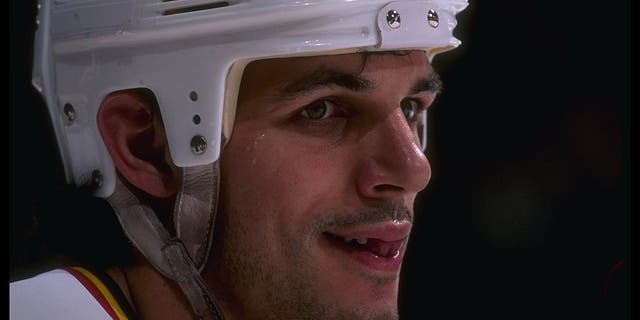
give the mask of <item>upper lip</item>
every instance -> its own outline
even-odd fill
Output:
[[[403,240],[408,238],[412,224],[408,221],[395,222],[393,221],[388,221],[388,222],[356,226],[345,229],[327,231],[327,233],[340,237],[348,239],[357,239],[370,238],[377,239],[388,242],[393,242]]]

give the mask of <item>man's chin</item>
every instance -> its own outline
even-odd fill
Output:
[[[331,294],[324,297],[329,301],[329,305],[334,305],[346,312],[343,313],[351,315],[345,318],[356,319],[398,319],[398,313],[397,303],[398,299],[398,283],[397,279],[374,279],[360,276],[351,277],[336,277],[342,280],[333,280],[335,284],[340,284],[340,288],[332,287]]]

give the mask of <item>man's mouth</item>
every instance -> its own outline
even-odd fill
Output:
[[[374,226],[365,226],[349,229],[351,230],[329,231],[324,234],[332,246],[341,252],[368,268],[383,273],[399,273],[403,255],[403,249],[406,243],[411,227],[411,223],[407,222],[399,223],[392,222]]]
[[[367,251],[376,256],[383,258],[391,258],[399,255],[401,249],[404,243],[404,239],[390,242],[374,238],[361,238],[355,239],[349,238],[345,238],[327,233],[328,236],[336,238],[334,240],[338,242],[336,245],[343,247],[344,250],[357,251]]]

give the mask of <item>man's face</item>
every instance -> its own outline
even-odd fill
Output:
[[[397,298],[400,267],[413,219],[413,203],[417,192],[425,188],[430,176],[429,164],[421,149],[416,127],[421,118],[420,113],[433,102],[438,82],[423,51],[406,54],[375,54],[365,57],[359,54],[265,60],[251,63],[245,71],[241,86],[233,135],[221,157],[221,217],[217,226],[212,261],[214,279],[211,283],[226,310],[243,319],[392,319],[397,317]]]

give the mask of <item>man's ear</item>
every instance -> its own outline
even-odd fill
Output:
[[[132,185],[154,197],[165,198],[172,196],[177,192],[179,181],[178,169],[171,161],[164,131],[160,117],[154,111],[154,102],[138,91],[120,91],[108,95],[103,101],[98,111],[97,118],[98,129],[114,162],[120,174]]]

